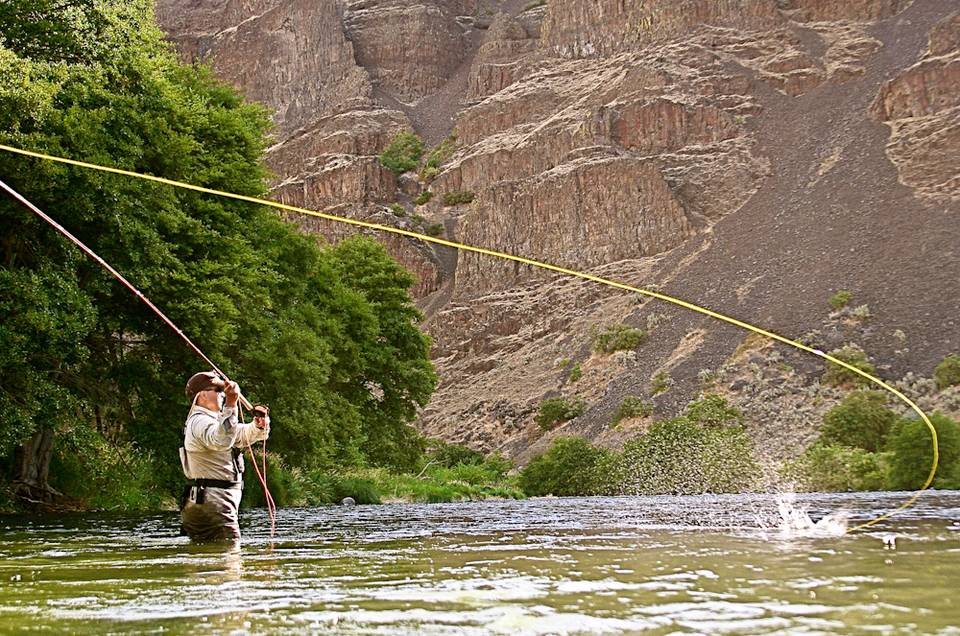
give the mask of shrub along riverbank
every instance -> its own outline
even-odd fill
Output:
[[[652,423],[647,431],[628,441],[619,453],[594,446],[582,438],[561,437],[556,440],[547,452],[533,459],[520,474],[519,484],[527,495],[625,495],[721,493],[751,491],[759,485],[760,469],[753,456],[753,443],[744,430],[742,414],[718,395],[707,395],[690,404],[682,416]]]

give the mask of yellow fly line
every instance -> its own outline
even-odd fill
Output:
[[[932,440],[933,459],[930,471],[923,485],[906,501],[896,508],[868,521],[850,528],[848,532],[866,528],[890,517],[914,504],[924,490],[931,486],[937,470],[939,457],[937,432],[927,415],[919,406],[900,391],[881,379],[829,354],[778,334],[686,301],[658,292],[637,287],[591,274],[524,257],[422,234],[403,229],[312,210],[264,199],[208,188],[179,181],[27,150],[0,144],[0,150],[21,155],[155,182],[208,194],[256,204],[376,231],[400,235],[461,250],[512,261],[658,299],[736,326],[817,356],[859,375],[892,394],[916,412],[929,429]],[[342,206],[331,206],[328,210]]]

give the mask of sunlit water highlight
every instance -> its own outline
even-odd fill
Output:
[[[954,600],[960,585],[960,493],[927,493],[909,510],[873,531],[833,537],[786,535],[778,529],[781,512],[775,496],[587,498],[424,505],[394,505],[280,510],[276,541],[271,546],[265,513],[246,512],[243,548],[238,552],[196,547],[175,535],[176,515],[133,517],[86,515],[44,520],[0,519],[0,633],[24,630],[81,633],[331,633],[354,634],[792,633],[803,634],[898,633],[960,634],[960,603]],[[813,523],[829,513],[844,511],[855,524],[898,505],[903,493],[800,496],[789,509],[808,508]],[[897,549],[884,548],[883,536],[896,533]]]

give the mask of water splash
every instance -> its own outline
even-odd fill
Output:
[[[784,538],[805,537],[838,537],[846,534],[848,526],[848,513],[844,510],[839,510],[828,514],[814,522],[807,511],[807,507],[797,503],[795,493],[783,493],[777,496],[777,505],[780,516],[779,530],[780,536]]]

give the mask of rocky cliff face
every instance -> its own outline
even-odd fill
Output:
[[[796,337],[822,325],[831,293],[848,288],[872,315],[867,327],[849,335],[875,356],[884,374],[928,373],[944,354],[960,349],[954,304],[960,293],[957,213],[960,209],[960,17],[943,0],[548,0],[539,4],[510,0],[321,0],[196,3],[191,0],[158,0],[158,16],[185,58],[209,60],[220,75],[276,110],[276,142],[266,159],[277,176],[275,196],[286,202],[417,230],[432,222],[456,240],[592,272],[677,295]],[[668,388],[653,398],[659,415],[674,413],[703,386],[699,379],[723,367],[744,334],[676,308],[472,253],[457,254],[398,237],[379,237],[420,279],[415,291],[426,312],[442,384],[420,423],[425,432],[488,450],[499,448],[523,460],[558,434],[582,434],[616,444],[609,416],[625,395],[650,396],[655,377]],[[436,174],[393,176],[375,158],[399,131],[417,131],[433,146],[452,134]],[[590,329],[621,322],[648,329],[651,340],[637,351],[610,356],[591,353]],[[585,414],[545,437],[531,423],[539,402],[552,394],[588,400]],[[311,218],[303,226],[336,241],[352,229]],[[752,405],[739,376],[718,374],[730,382],[713,388]],[[751,406],[747,421],[756,432],[769,414]],[[472,195],[472,202],[444,205],[444,195]],[[816,383],[813,367],[789,382]],[[431,202],[416,207],[413,198],[429,189]],[[573,382],[568,369],[579,362],[583,377]],[[387,210],[399,203],[403,217]]]

